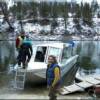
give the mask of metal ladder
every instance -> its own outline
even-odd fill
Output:
[[[17,89],[23,90],[24,89],[25,81],[26,74],[27,70],[25,69],[18,68],[16,71],[15,76],[15,81],[14,88]]]

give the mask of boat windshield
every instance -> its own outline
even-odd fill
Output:
[[[47,47],[38,46],[36,52],[35,58],[35,62],[44,62],[45,61],[45,57],[47,49]]]
[[[71,51],[72,53],[71,48],[66,47],[66,48],[63,49],[61,62],[63,63],[67,61],[65,60],[71,57]]]
[[[50,55],[54,55],[59,63],[61,51],[61,49],[53,47],[50,47],[48,53],[48,57]]]

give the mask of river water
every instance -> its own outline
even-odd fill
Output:
[[[100,60],[99,62],[100,58],[100,41],[77,41],[80,43],[77,45],[77,49],[74,51],[72,51],[76,54],[79,54],[79,57],[77,67],[75,69],[71,69],[69,73],[66,75],[65,76],[63,80],[63,85],[68,85],[74,82],[75,76],[77,69],[78,67],[79,69],[79,71],[81,75],[96,74],[100,74]],[[14,93],[13,89],[12,88],[13,82],[12,80],[14,77],[12,73],[9,73],[9,67],[7,66],[13,65],[13,67],[16,62],[16,54],[14,45],[14,41],[0,41],[0,94],[7,93]],[[46,83],[40,83],[36,84],[29,82],[28,81],[25,85],[25,90],[21,92],[22,93],[25,94],[29,94],[33,93],[38,94],[47,94],[47,92]],[[14,92],[19,93],[20,93],[20,92],[16,91]],[[75,42],[77,42],[76,40]],[[42,93],[41,92],[42,90]]]
[[[94,74],[92,75],[99,74],[100,74],[100,41],[82,41],[81,44],[81,49],[79,53],[80,57],[80,61],[79,59],[80,65],[80,74],[83,75]]]

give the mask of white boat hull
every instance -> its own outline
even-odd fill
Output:
[[[68,43],[40,43],[42,44],[34,45],[33,46],[33,54],[29,63],[28,62],[27,72],[27,76],[26,80],[37,82],[35,81],[41,81],[46,80],[46,73],[48,58],[49,55],[54,55],[56,57],[59,67],[60,65],[61,71],[61,77],[62,77],[69,72],[69,71],[74,65],[77,61],[78,55],[72,56],[72,53],[70,52],[72,49],[72,45]],[[40,54],[36,51],[40,50],[39,52],[43,53],[45,55],[43,56],[42,54],[40,58],[38,58],[39,56],[37,58],[37,54]],[[15,70],[19,67],[18,66],[16,63]],[[43,61],[40,59],[41,57],[45,59]]]
[[[27,78],[25,78],[29,81],[39,82],[47,80],[46,79],[46,68],[38,70],[31,71],[33,70],[30,71],[27,71]],[[74,56],[70,58],[67,60],[65,65],[60,65],[61,69],[61,77],[62,77],[69,72],[70,69],[73,68],[73,67],[77,61],[78,55],[77,55],[75,56]]]

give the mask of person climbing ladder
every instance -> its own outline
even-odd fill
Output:
[[[27,65],[28,67],[28,63],[30,60],[33,52],[32,48],[32,45],[30,40],[28,36],[26,36],[26,39],[25,39],[20,47],[19,51],[18,60],[18,64],[20,68],[21,64],[22,64],[23,68],[25,69]]]

